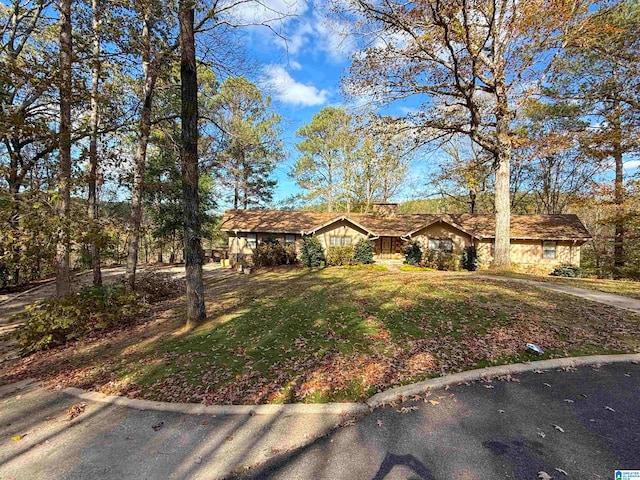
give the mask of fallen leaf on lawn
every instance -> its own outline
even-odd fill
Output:
[[[435,400],[429,400],[429,404],[430,403],[435,406],[436,405],[437,405],[441,402],[439,402]]]
[[[541,472],[538,472],[538,478],[541,480],[553,480],[553,477],[551,476],[547,473],[543,471],[539,471]]]
[[[625,373],[624,376],[627,377],[631,377],[631,375],[627,373]]]
[[[542,384],[548,387],[550,387],[552,386],[548,383],[544,383]]]
[[[570,399],[564,399],[564,402],[569,403],[574,403],[574,400]]]
[[[566,476],[568,476],[567,472],[560,468],[555,468],[555,470],[562,474]]]
[[[583,393],[582,393],[580,395],[585,398],[589,397],[585,394]]]
[[[499,409],[498,412],[502,414],[506,412],[505,411],[501,409]]]
[[[24,438],[27,434],[21,434],[23,435],[19,435],[12,437],[11,438],[12,441],[19,441]]]
[[[152,426],[152,428],[154,431],[158,431],[162,429],[164,425],[164,423],[162,420],[159,424]]]
[[[543,432],[538,432],[538,434],[541,438],[545,438],[546,436],[547,435]]]
[[[66,414],[66,415],[70,421],[71,420],[75,418],[84,412],[86,405],[85,403],[79,403],[72,406],[67,409]]]
[[[485,388],[489,389],[493,389],[494,387],[493,385],[489,384],[488,385],[484,385]]]
[[[615,413],[615,410],[612,408],[608,406],[603,407],[607,410],[608,410]]]
[[[380,419],[378,419],[376,423],[380,428],[383,425],[383,421]]]
[[[554,428],[562,433],[565,433],[565,431],[561,426],[557,425],[554,424],[553,426]]]

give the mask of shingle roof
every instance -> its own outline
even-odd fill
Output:
[[[429,225],[441,221],[447,223],[477,238],[493,238],[495,233],[495,219],[493,215],[465,214],[399,214],[393,217],[387,217],[371,214],[274,210],[227,210],[223,216],[222,231],[228,231],[278,233],[309,233],[323,225],[342,218],[350,219],[365,228],[374,236],[405,236]],[[568,240],[588,240],[591,236],[578,217],[572,213],[561,215],[511,215],[511,239]]]

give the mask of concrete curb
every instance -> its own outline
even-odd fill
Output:
[[[622,354],[618,355],[600,355],[554,359],[489,367],[444,376],[388,390],[377,394],[369,398],[366,402],[369,407],[373,409],[392,402],[397,402],[414,395],[422,394],[433,389],[456,385],[460,383],[494,378],[499,376],[515,374],[537,370],[554,369],[566,367],[575,367],[587,365],[616,363],[621,362],[640,362],[640,354]]]
[[[66,394],[85,400],[118,405],[139,410],[149,410],[173,412],[198,415],[202,414],[211,415],[270,415],[283,414],[287,415],[330,414],[336,415],[365,413],[369,411],[369,407],[365,404],[357,403],[298,404],[271,404],[249,405],[215,405],[207,406],[202,404],[162,402],[138,399],[131,399],[124,397],[104,394],[97,392],[87,392],[81,389],[69,387],[61,391]]]
[[[148,410],[171,412],[198,415],[273,415],[277,414],[292,415],[316,415],[321,414],[348,415],[367,413],[374,409],[393,402],[399,402],[410,396],[422,394],[431,390],[456,385],[461,383],[538,370],[624,362],[640,362],[640,353],[638,354],[600,355],[554,359],[490,367],[457,373],[391,389],[372,396],[363,403],[292,404],[230,405],[216,405],[208,406],[200,404],[161,402],[138,399],[131,399],[121,396],[107,395],[97,392],[88,392],[78,388],[69,387],[61,391],[66,394],[84,400],[117,405],[143,411]]]

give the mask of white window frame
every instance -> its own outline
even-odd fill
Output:
[[[542,241],[542,259],[557,259],[557,241]]]
[[[287,246],[295,244],[295,234],[285,234],[285,245]]]
[[[248,248],[253,249],[257,248],[257,233],[247,233],[246,242]]]

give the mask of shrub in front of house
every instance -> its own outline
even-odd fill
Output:
[[[50,348],[117,328],[133,324],[146,307],[141,294],[132,291],[123,284],[87,287],[79,293],[60,300],[51,300],[29,306],[16,316],[26,323],[17,329],[16,335],[22,353],[29,353]]]
[[[421,243],[413,239],[404,246],[403,251],[405,258],[405,263],[412,265],[417,266],[421,265],[423,254]]]
[[[374,250],[373,243],[369,240],[362,238],[354,245],[354,259],[357,264],[370,264],[374,262]]]
[[[437,251],[435,261],[437,269],[443,271],[459,271],[460,267],[459,257],[448,252],[442,251]]]
[[[300,259],[302,264],[307,267],[317,267],[322,265],[325,261],[324,251],[322,245],[317,237],[309,236],[311,237],[304,237],[301,246]]]
[[[295,245],[284,245],[278,240],[272,237],[269,237],[259,244],[254,248],[253,261],[256,267],[267,267],[283,265],[290,265],[296,263],[297,259],[297,254]]]
[[[553,276],[568,277],[573,277],[573,278],[581,276],[581,272],[580,267],[572,264],[563,264],[556,267],[549,275]]]
[[[425,248],[423,252],[421,260],[419,266],[426,268],[437,270],[438,268],[438,264],[437,259],[438,255],[438,251],[429,248]]]
[[[460,262],[463,269],[470,271],[476,271],[478,268],[478,264],[477,251],[475,246],[466,246],[462,253]]]
[[[355,250],[353,245],[348,245],[344,246],[332,246],[327,249],[326,261],[328,265],[335,266],[341,266],[354,265],[357,263],[355,257]]]

